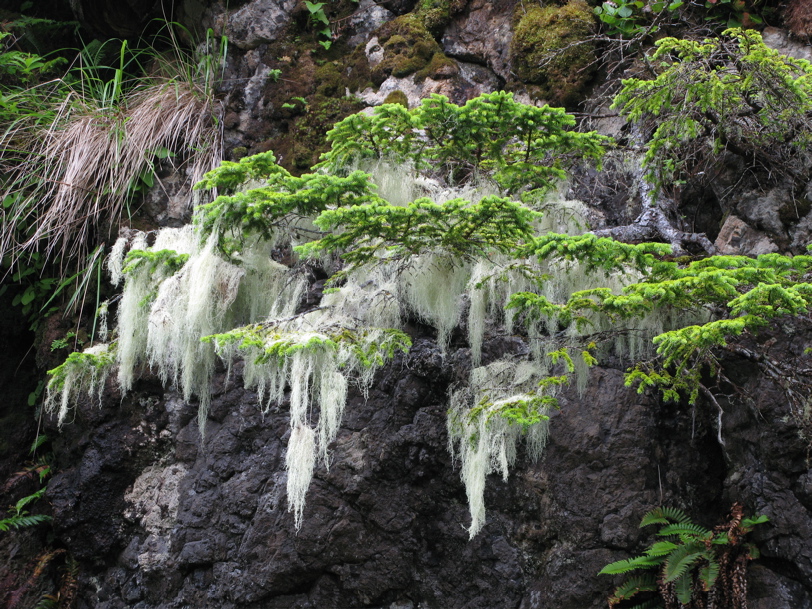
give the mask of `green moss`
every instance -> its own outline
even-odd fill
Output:
[[[584,41],[593,33],[594,16],[589,6],[582,0],[573,0],[560,8],[553,6],[542,8],[535,6],[522,13],[520,7],[511,48],[511,55],[515,71],[520,81],[529,85],[528,90],[537,97],[556,105],[574,105],[583,98],[585,87],[595,71],[595,45]]]
[[[264,148],[273,150],[278,156],[280,165],[297,175],[307,171],[318,161],[321,154],[329,149],[325,136],[327,131],[337,122],[349,115],[360,111],[365,105],[354,97],[333,97],[317,94],[308,98],[308,109],[304,115],[296,117],[289,125],[288,133],[268,141]]]
[[[370,76],[373,83],[378,86],[391,75],[400,78],[407,76],[424,68],[429,64],[435,54],[441,52],[441,49],[418,15],[411,13],[399,17],[383,25],[377,32],[378,39],[384,50],[384,59],[370,70]]]
[[[346,86],[352,92],[360,91],[373,86],[370,67],[366,55],[364,45],[359,45],[345,60],[345,74]]]
[[[414,10],[415,16],[421,20],[426,28],[434,37],[439,38],[442,34],[454,14],[461,11],[466,6],[466,0],[420,0]]]
[[[433,55],[430,62],[416,74],[415,80],[419,82],[427,78],[431,78],[435,80],[440,80],[455,77],[459,72],[459,67],[457,63],[439,51]]]
[[[340,97],[344,95],[344,91],[346,84],[345,80],[342,76],[340,69],[333,62],[329,62],[317,68],[314,72],[314,78],[316,86],[316,93],[325,96],[336,96]]]
[[[384,101],[385,104],[395,103],[400,104],[408,109],[408,98],[405,93],[399,90],[395,90],[388,94]]]

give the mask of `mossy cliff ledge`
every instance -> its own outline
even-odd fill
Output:
[[[585,98],[585,89],[597,68],[594,44],[586,42],[595,29],[595,18],[591,7],[582,0],[572,0],[563,6],[530,6],[526,8],[518,6],[515,13],[517,21],[510,49],[514,69],[520,81],[526,84],[532,97],[545,100],[553,105],[572,106]]]

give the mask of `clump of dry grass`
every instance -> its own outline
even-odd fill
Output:
[[[8,256],[13,262],[30,252],[44,249],[48,257],[74,258],[84,256],[93,246],[93,242],[117,225],[128,204],[134,181],[150,169],[156,153],[163,150],[175,152],[192,184],[218,164],[222,158],[221,106],[209,89],[186,80],[161,77],[146,81],[113,104],[102,104],[74,89],[54,105],[53,120],[47,125],[19,123],[0,140],[0,147],[7,148],[12,141],[22,150],[21,161],[13,166],[5,181],[0,198],[9,203],[2,213],[3,224],[0,230],[0,258]]]

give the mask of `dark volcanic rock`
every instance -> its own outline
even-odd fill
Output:
[[[734,500],[744,501],[749,512],[767,513],[772,520],[755,537],[765,553],[752,576],[753,607],[777,609],[810,607],[812,528],[810,475],[803,441],[781,390],[744,360],[729,361],[730,377],[750,398],[723,402],[723,447],[718,444],[713,410],[665,404],[625,387],[622,369],[595,368],[584,396],[569,391],[551,422],[551,438],[540,463],[521,458],[507,483],[492,475],[486,490],[487,526],[470,541],[465,491],[446,449],[445,412],[449,384],[466,376],[471,357],[465,349],[442,355],[432,340],[419,339],[409,356],[399,358],[381,371],[367,399],[351,393],[341,431],[331,450],[330,468],[319,465],[308,494],[302,529],[297,533],[286,504],[284,454],[291,429],[285,407],[261,414],[254,394],[242,388],[239,366],[227,386],[220,379],[203,438],[196,427],[195,406],[145,383],[119,407],[119,396],[109,395],[101,411],[86,403],[62,433],[65,459],[74,464],[55,478],[49,489],[58,536],[82,562],[81,607],[158,609],[190,606],[226,608],[501,607],[580,609],[603,607],[613,581],[596,573],[607,563],[640,550],[651,538],[637,527],[643,513],[658,504],[681,506],[708,527],[720,520]],[[802,349],[812,334],[807,327],[780,335],[773,357]],[[494,356],[523,348],[513,339],[489,344]]]

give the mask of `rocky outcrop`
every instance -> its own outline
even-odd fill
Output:
[[[507,482],[492,475],[486,491],[487,525],[469,542],[465,491],[446,448],[445,413],[448,386],[468,375],[469,351],[460,347],[443,356],[433,341],[425,338],[379,373],[367,400],[358,393],[351,395],[340,434],[331,449],[331,468],[318,467],[307,500],[302,529],[296,532],[285,498],[284,448],[291,433],[285,406],[262,415],[253,393],[242,389],[239,367],[228,384],[220,375],[204,437],[197,428],[196,408],[144,378],[131,396],[108,395],[101,406],[83,402],[74,423],[62,429],[57,453],[65,468],[48,487],[58,536],[83,563],[80,607],[159,609],[190,606],[233,608],[374,607],[505,607],[579,609],[603,607],[613,579],[595,575],[603,565],[639,550],[649,537],[637,527],[642,513],[659,504],[681,506],[704,525],[715,525],[735,499],[772,519],[755,536],[765,555],[751,574],[752,608],[799,609],[812,606],[812,492],[799,420],[779,381],[763,376],[756,363],[734,358],[725,367],[736,386],[725,391],[720,445],[714,408],[667,405],[624,386],[622,365],[594,369],[584,395],[569,391],[553,417],[548,447],[538,464],[522,459]],[[768,333],[769,359],[803,358],[812,330],[809,323]],[[523,348],[518,339],[493,339],[486,345],[486,358]]]
[[[501,0],[495,3],[483,0],[473,0],[468,3],[465,11],[454,18],[444,32],[441,43],[446,54],[464,61],[477,63],[487,66],[505,82],[511,79],[510,45],[513,37],[511,22],[516,0]]]
[[[730,214],[725,221],[714,244],[720,254],[727,255],[759,255],[778,251],[777,246],[764,234],[752,228],[740,218]]]
[[[352,392],[340,434],[331,447],[331,468],[317,467],[299,532],[287,507],[284,455],[291,431],[285,404],[263,415],[254,393],[244,389],[238,365],[227,382],[224,370],[217,376],[211,412],[203,436],[196,423],[197,404],[188,404],[145,371],[135,390],[122,397],[110,384],[101,405],[87,399],[61,431],[48,422],[56,461],[47,496],[53,510],[55,543],[79,562],[78,607],[103,609],[430,608],[596,609],[603,606],[614,579],[596,575],[603,565],[640,551],[651,539],[637,526],[643,513],[657,505],[677,505],[707,527],[718,523],[735,500],[772,519],[753,535],[764,556],[751,567],[750,609],[812,609],[812,475],[809,468],[810,425],[803,411],[812,327],[805,321],[777,324],[755,342],[749,338],[724,362],[729,381],[716,388],[722,414],[710,405],[667,404],[624,385],[625,360],[594,368],[584,394],[568,390],[552,420],[550,441],[539,463],[522,456],[508,481],[491,475],[486,491],[487,525],[469,541],[466,491],[447,449],[446,411],[450,386],[468,377],[470,352],[456,343],[443,355],[431,336],[414,324],[415,347],[380,371],[368,396]],[[471,1],[424,47],[420,65],[402,75],[381,72],[375,88],[371,71],[385,59],[384,43],[407,59],[414,59],[414,41],[377,38],[387,24],[415,8],[414,0],[362,1],[339,27],[336,49],[353,47],[351,59],[325,54],[313,39],[300,44],[294,27],[302,5],[292,0],[254,0],[234,5],[231,12],[203,0],[177,2],[186,24],[210,26],[229,37],[231,49],[222,92],[229,107],[223,124],[231,158],[273,148],[286,162],[300,153],[300,171],[309,167],[332,121],[364,105],[376,105],[400,91],[412,106],[431,93],[443,93],[458,103],[510,81],[513,1]],[[716,245],[733,253],[755,254],[788,247],[799,252],[812,233],[808,193],[794,200],[789,190],[764,193],[748,184],[734,201],[721,195],[742,177],[737,169],[718,187],[716,231],[727,213]],[[601,217],[610,225],[626,223],[640,212],[627,175],[601,194]],[[183,190],[167,179],[164,190],[151,192],[146,209],[157,225],[182,223]],[[90,13],[96,2],[75,0],[89,21],[130,23],[116,15],[155,3],[129,1]],[[36,560],[35,541],[8,537],[0,543],[1,563]],[[524,348],[520,338],[491,336],[485,346],[486,360]],[[22,357],[20,319],[14,318],[0,332],[10,352]],[[31,378],[14,397],[14,417],[2,419],[11,433],[21,429],[22,404]],[[18,361],[2,353],[0,382],[24,385],[8,372]],[[581,190],[584,199],[601,178],[585,168]],[[626,124],[609,116],[605,131],[620,135]],[[788,362],[804,372],[792,377],[778,364]],[[26,454],[17,437],[7,454]],[[354,86],[361,101],[342,97]]]
[[[268,43],[277,40],[290,22],[291,18],[291,12],[297,4],[297,0],[252,0],[251,2],[226,17],[226,24],[223,32],[227,35],[230,43],[243,50],[251,50],[264,43]]]

